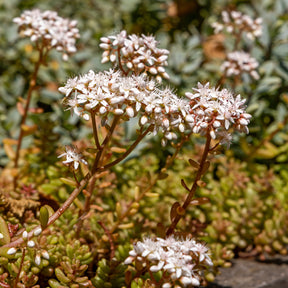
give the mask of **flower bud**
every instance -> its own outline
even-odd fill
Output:
[[[28,237],[28,232],[25,230],[22,234],[22,237],[25,241]]]
[[[156,75],[158,73],[156,68],[152,67],[149,69],[149,72],[154,75]]]
[[[7,251],[8,256],[9,255],[12,255],[16,253],[18,251],[13,247],[11,248]]]

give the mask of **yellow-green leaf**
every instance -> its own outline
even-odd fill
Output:
[[[48,210],[46,206],[42,206],[40,209],[40,223],[43,228],[45,228],[47,225],[49,218],[49,214]]]
[[[4,245],[10,243],[10,236],[7,223],[6,222],[1,216],[0,218],[0,232],[2,236],[1,235],[0,241],[0,245]]]
[[[73,187],[77,187],[77,184],[73,179],[69,178],[64,178],[62,177],[60,178],[61,182],[62,182],[67,185]]]

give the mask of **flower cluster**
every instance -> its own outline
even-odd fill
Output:
[[[109,71],[96,73],[92,71],[81,76],[69,79],[64,87],[59,88],[59,91],[65,95],[63,102],[66,107],[77,115],[82,117],[86,120],[89,120],[91,114],[100,116],[104,125],[110,113],[116,115],[125,121],[137,116],[139,117],[139,124],[141,127],[145,125],[153,125],[155,134],[160,130],[164,133],[164,137],[169,140],[175,139],[176,135],[172,129],[176,129],[183,133],[185,129],[184,121],[189,109],[189,103],[186,99],[178,98],[171,90],[167,88],[163,90],[159,89],[154,81],[147,78],[145,74],[128,76],[124,76],[118,71]]]
[[[259,73],[255,70],[259,65],[259,64],[255,58],[251,57],[249,53],[246,53],[242,51],[236,51],[227,54],[227,60],[222,64],[221,69],[227,76],[239,75],[244,72],[248,73],[256,80],[260,79],[259,78]]]
[[[126,31],[121,31],[118,35],[114,36],[102,37],[100,47],[105,50],[102,55],[102,63],[110,61],[113,63],[118,63],[119,67],[127,76],[129,72],[137,75],[148,72],[153,75],[157,75],[156,79],[161,83],[161,78],[169,79],[169,77],[165,70],[164,66],[168,66],[167,60],[169,51],[165,49],[161,49],[157,48],[158,43],[153,36],[147,36],[143,35],[140,37],[134,34],[127,36]]]
[[[58,156],[58,158],[60,158],[64,156],[66,156],[66,160],[62,163],[72,167],[72,169],[77,170],[79,166],[80,162],[81,162],[86,165],[88,165],[87,161],[83,159],[83,155],[77,152],[76,148],[71,146],[65,146],[66,152]]]
[[[157,239],[145,238],[142,243],[140,241],[134,244],[134,249],[129,252],[129,257],[125,260],[125,264],[130,264],[135,260],[136,267],[142,266],[154,273],[162,271],[164,276],[167,272],[171,277],[162,277],[163,283],[161,287],[164,288],[174,287],[173,284],[180,283],[185,287],[189,285],[199,286],[201,278],[200,271],[200,267],[212,266],[213,264],[208,254],[208,248],[204,245],[190,238],[183,239],[179,239],[171,235],[168,239],[156,238]]]
[[[231,34],[240,34],[245,33],[248,39],[253,40],[258,37],[262,35],[262,18],[258,18],[254,20],[249,16],[238,11],[222,11],[222,19],[223,23],[216,22],[211,25],[214,29],[214,33],[216,34],[224,30]]]
[[[186,92],[186,98],[179,98],[167,88],[163,90],[159,89],[154,81],[148,79],[145,75],[125,77],[121,75],[121,73],[112,70],[108,71],[96,73],[92,71],[81,76],[69,79],[64,87],[59,88],[59,91],[65,95],[63,102],[69,110],[82,117],[86,120],[89,120],[91,114],[101,116],[103,126],[107,122],[109,114],[113,114],[125,121],[137,116],[139,117],[139,124],[141,127],[145,125],[153,125],[154,129],[154,136],[160,130],[164,135],[162,142],[164,146],[168,140],[176,139],[178,135],[174,132],[184,132],[190,130],[194,133],[200,133],[205,136],[209,132],[212,138],[220,140],[220,144],[225,144],[230,143],[231,138],[230,131],[232,127],[239,131],[249,132],[247,126],[250,121],[251,115],[245,112],[245,99],[241,99],[240,94],[235,98],[227,89],[219,90],[215,88],[209,88],[209,82],[205,85],[198,83],[198,88],[194,89],[195,93]],[[66,161],[70,160],[75,158],[74,157],[71,157]]]
[[[196,93],[187,92],[185,95],[190,99],[190,108],[189,123],[193,133],[200,133],[204,135],[208,132],[213,139],[219,139],[221,144],[229,144],[231,139],[230,128],[240,131],[249,132],[247,125],[249,124],[251,115],[245,112],[246,107],[244,104],[246,100],[242,99],[240,95],[234,97],[233,94],[226,89],[219,90],[215,88],[210,88],[208,82],[204,85],[198,83],[198,87],[193,89]]]
[[[58,16],[57,12],[53,11],[49,11],[42,12],[37,9],[32,10],[28,10],[23,12],[20,17],[14,18],[13,20],[19,27],[20,34],[24,37],[30,37],[31,41],[42,45],[49,50],[53,48],[63,53],[63,59],[67,60],[69,55],[76,52],[77,50],[75,46],[76,39],[80,37],[79,31],[76,27],[78,21],[71,21],[67,19],[64,19]]]

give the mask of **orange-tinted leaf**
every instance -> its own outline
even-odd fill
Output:
[[[178,213],[177,212],[177,208],[180,207],[180,203],[179,202],[175,202],[172,206],[170,212],[170,217],[171,223],[175,217],[176,217]]]
[[[110,148],[112,152],[118,153],[121,154],[119,153],[124,153],[128,150],[124,148],[114,147],[112,147]]]
[[[189,159],[189,162],[191,166],[197,169],[199,169],[200,165],[199,163],[191,159]]]

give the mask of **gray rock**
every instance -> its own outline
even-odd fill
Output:
[[[220,268],[220,274],[216,276],[215,282],[209,284],[207,288],[288,288],[288,256],[279,256],[279,257],[267,259],[265,262],[259,262],[254,260],[246,259],[235,259],[231,262],[233,264],[231,268]]]

